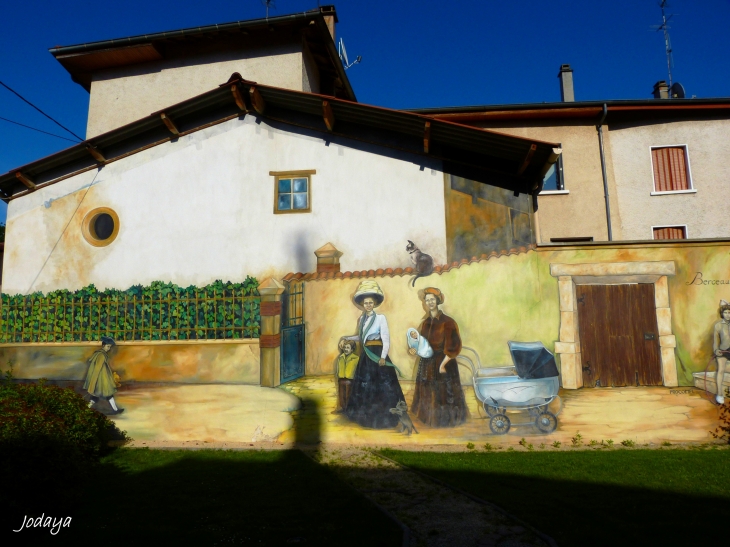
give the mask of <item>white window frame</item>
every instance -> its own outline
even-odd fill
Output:
[[[565,187],[564,171],[563,166],[563,154],[561,153],[555,163],[555,168],[557,172],[557,176],[562,185],[562,189],[556,190],[543,190],[538,194],[539,196],[550,195],[563,195],[571,193]],[[560,146],[562,149],[562,144]]]
[[[688,226],[685,224],[671,224],[669,225],[659,225],[651,226],[651,240],[656,241],[680,241],[678,240],[658,240],[654,239],[654,229],[671,228],[683,228],[684,230],[685,239],[689,239]]]
[[[652,177],[652,190],[650,195],[655,196],[663,195],[686,194],[698,193],[696,189],[695,189],[691,173],[691,169],[688,144],[667,144],[661,145],[650,146],[649,155]],[[656,149],[667,148],[679,148],[683,148],[685,153],[686,173],[689,189],[685,190],[663,191],[656,191],[656,182],[654,174],[653,156],[652,151]]]

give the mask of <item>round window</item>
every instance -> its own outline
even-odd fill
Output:
[[[119,219],[117,215],[113,210],[106,208],[98,208],[88,213],[83,221],[82,232],[88,243],[95,246],[105,246],[111,243],[115,239],[119,229]]]

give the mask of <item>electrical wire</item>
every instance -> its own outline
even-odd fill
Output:
[[[75,137],[80,141],[83,141],[83,139],[64,126],[49,115],[44,112],[39,108],[1,81],[0,80],[0,84],[14,94],[19,98],[39,112],[52,121],[60,127]]]
[[[73,142],[77,142],[73,140],[63,137],[59,135],[41,130],[21,123],[5,118],[0,116],[0,120],[1,120],[33,130],[42,133],[62,139],[68,141]]]

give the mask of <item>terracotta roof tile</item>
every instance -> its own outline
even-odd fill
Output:
[[[283,280],[288,282],[294,280],[298,281],[336,279],[349,279],[365,277],[401,276],[414,274],[414,270],[411,266],[404,268],[379,268],[375,270],[348,271],[342,272],[317,272],[305,274],[300,272],[296,273],[289,273],[284,276]],[[434,266],[434,273],[441,274],[445,273],[454,268],[458,268],[464,265],[506,256],[523,254],[536,248],[536,244],[530,244],[525,246],[497,251],[493,251],[488,254],[482,254],[478,257],[465,258],[448,264],[438,265]]]

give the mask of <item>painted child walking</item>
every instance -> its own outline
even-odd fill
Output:
[[[341,352],[337,360],[336,367],[336,375],[338,386],[338,400],[337,407],[334,413],[338,414],[345,412],[351,389],[352,383],[359,358],[355,352],[357,349],[357,342],[348,340],[340,343],[340,348]]]
[[[84,385],[84,389],[88,392],[91,397],[89,404],[90,408],[94,406],[100,397],[106,398],[113,411],[114,415],[121,414],[125,409],[118,408],[114,399],[114,395],[117,390],[117,379],[116,375],[112,370],[109,364],[109,353],[115,344],[114,339],[107,337],[101,337],[102,348],[95,351],[89,360],[89,366]]]

